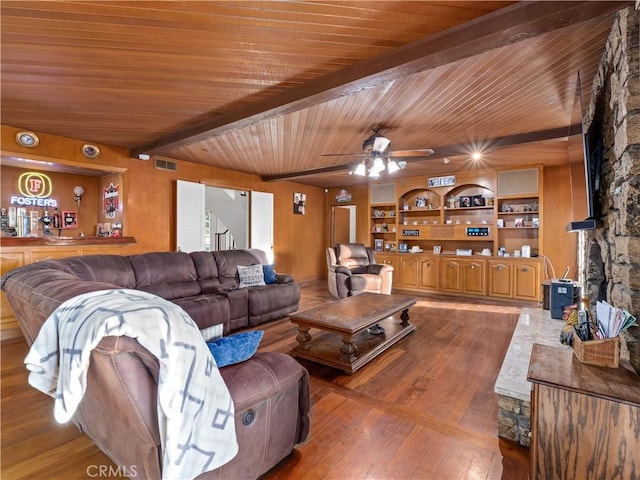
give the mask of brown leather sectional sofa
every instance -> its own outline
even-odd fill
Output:
[[[298,310],[300,288],[291,276],[278,274],[275,283],[236,289],[238,282],[237,267],[265,263],[264,253],[257,250],[232,250],[211,252],[159,252],[128,256],[110,255],[92,255],[49,260],[24,266],[4,275],[0,283],[30,346],[43,323],[56,308],[67,299],[86,292],[114,288],[126,288],[147,291],[180,305],[194,320],[201,330],[222,323],[225,334],[260,324]],[[118,465],[130,469],[135,466],[136,478],[161,479],[161,444],[157,419],[156,393],[159,361],[133,338],[110,336],[103,339],[91,355],[86,393],[72,420]],[[290,454],[295,445],[306,439],[309,427],[309,381],[307,371],[286,354],[260,351],[247,361],[221,368],[221,373],[234,401],[239,452],[232,461],[197,478],[257,478]]]

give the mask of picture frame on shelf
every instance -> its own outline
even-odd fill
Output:
[[[504,220],[505,219],[500,218],[498,219],[497,220],[497,225],[496,223],[497,228],[504,228],[505,225]]]
[[[472,197],[472,206],[475,207],[483,207],[485,206],[486,198],[481,195],[476,195]]]
[[[383,252],[384,248],[384,240],[382,239],[375,239],[374,242],[374,251],[377,252]]]
[[[460,196],[459,199],[459,207],[462,208],[467,208],[472,206],[472,198],[474,197],[468,196]]]
[[[78,216],[77,211],[62,211],[62,229],[71,229],[78,228]]]
[[[441,255],[441,246],[437,245],[433,247],[433,254],[439,255],[440,253]]]
[[[522,218],[516,218],[514,222],[514,226],[517,227],[524,227],[524,219]]]
[[[398,252],[403,253],[408,253],[408,244],[404,243],[400,243],[399,245],[398,243]]]

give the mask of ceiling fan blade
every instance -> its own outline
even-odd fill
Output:
[[[363,153],[361,152],[357,153],[346,153],[326,154],[321,154],[320,156],[332,157],[333,156],[363,156]]]
[[[424,157],[432,155],[435,151],[431,149],[425,148],[426,149],[404,150],[398,150],[392,151],[388,154],[392,158],[401,158],[420,157]]]

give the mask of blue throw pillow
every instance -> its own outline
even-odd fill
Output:
[[[219,369],[220,368],[247,360],[255,354],[263,336],[264,331],[251,331],[237,334],[226,337],[222,337],[212,342],[206,342],[212,354]]]
[[[269,264],[262,264],[264,280],[266,284],[272,284],[277,282],[276,277],[275,266],[274,264],[268,265]]]

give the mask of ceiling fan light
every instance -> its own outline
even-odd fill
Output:
[[[378,129],[373,129],[373,134],[364,141],[362,146],[364,152],[368,153],[373,152],[384,152],[390,147],[391,141],[387,138],[379,134]]]
[[[366,176],[366,167],[364,163],[359,163],[353,172],[353,174],[360,176]]]
[[[374,169],[379,172],[384,170],[385,169],[385,165],[384,160],[379,156],[374,157],[374,161],[373,165],[371,169],[374,170]]]
[[[387,164],[387,169],[390,175],[391,174],[392,174],[399,170],[400,170],[400,166],[394,160],[390,159]]]
[[[374,151],[383,152],[385,152],[389,147],[391,143],[391,141],[387,138],[380,135],[377,135],[374,142],[373,149]]]
[[[369,177],[372,178],[379,178],[380,176],[380,171],[376,170],[375,168],[371,168],[369,172]]]

